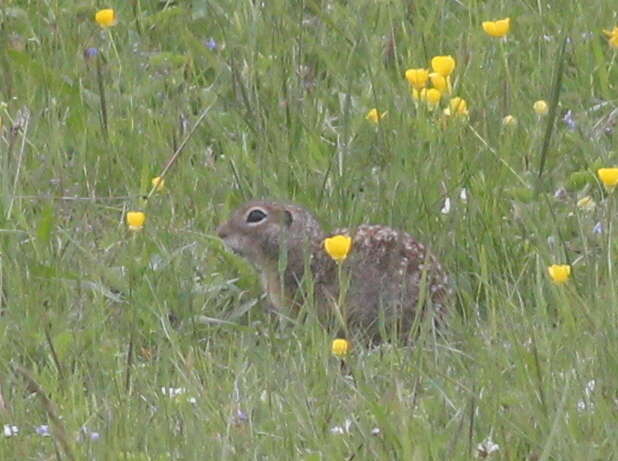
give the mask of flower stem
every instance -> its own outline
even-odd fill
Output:
[[[99,91],[101,114],[102,131],[105,139],[107,141],[109,137],[108,134],[108,119],[104,85],[102,71],[102,58],[100,52],[96,58],[96,66],[97,80]]]
[[[613,191],[611,191],[607,200],[607,266],[608,277],[611,284],[614,279],[613,275],[612,252],[612,223],[614,214],[614,210],[615,200]],[[616,293],[612,289],[612,305],[615,306],[616,304]]]

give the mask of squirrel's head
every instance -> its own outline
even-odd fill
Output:
[[[278,202],[260,201],[252,201],[244,204],[234,211],[229,220],[220,225],[217,229],[217,234],[231,250],[244,257],[256,265],[260,266],[278,261],[281,249],[285,244],[288,251],[304,248],[304,243],[322,237],[322,232],[318,222],[311,213],[297,205]]]

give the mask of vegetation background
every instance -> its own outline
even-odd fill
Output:
[[[618,56],[601,31],[618,25],[615,0],[532,1],[382,0],[149,1],[3,0],[0,4],[0,302],[0,387],[1,459],[193,460],[214,459],[346,459],[465,460],[475,457],[509,460],[618,460],[618,334],[615,221],[616,199],[596,180],[596,168],[618,164]],[[237,204],[251,197],[291,199],[313,209],[327,228],[373,221],[402,228],[430,244],[452,273],[459,297],[447,338],[423,340],[418,347],[354,348],[344,364],[330,354],[331,338],[312,317],[281,326],[263,313],[257,276],[244,261],[224,251],[213,230]],[[458,63],[453,75],[454,93],[468,101],[469,117],[449,118],[414,103],[403,75],[407,68],[427,66],[434,55],[452,55]],[[166,176],[165,190],[144,201],[154,178],[186,138],[186,146]],[[485,35],[480,22],[509,16],[513,25],[505,40]],[[574,272],[568,283],[554,285],[546,274],[548,264],[571,263]],[[145,210],[148,219],[142,232],[129,232],[124,220],[127,210]],[[96,10],[115,7],[118,24],[103,29],[93,20]],[[535,100],[546,99],[555,110],[541,118],[531,108]],[[373,107],[389,113],[377,124],[364,118]],[[501,124],[509,113],[520,122],[514,127]],[[190,131],[204,110],[207,114],[194,132]],[[576,206],[586,196],[595,206]]]

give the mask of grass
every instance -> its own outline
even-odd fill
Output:
[[[468,460],[487,439],[500,446],[490,457],[505,460],[617,459],[618,361],[615,196],[607,193],[596,178],[597,167],[617,165],[618,56],[601,32],[618,23],[614,1],[532,2],[397,1],[319,2],[146,1],[116,2],[119,24],[103,31],[92,21],[99,2],[10,0],[0,3],[0,303],[0,423],[20,431],[0,443],[0,459],[194,460],[213,459],[347,459]],[[237,204],[253,196],[293,200],[313,209],[328,229],[371,221],[405,229],[430,244],[453,275],[458,297],[446,338],[425,340],[412,349],[388,345],[372,350],[357,346],[344,365],[329,354],[332,337],[311,318],[280,325],[264,313],[257,276],[244,261],[224,251],[213,230]],[[427,66],[433,55],[455,56],[454,93],[468,100],[470,118],[446,122],[414,103],[402,75],[407,68]],[[480,22],[510,15],[513,27],[506,42],[484,35]],[[564,285],[553,285],[546,274],[548,264],[572,263],[574,276]],[[166,191],[150,196],[151,183],[185,140],[186,144],[166,176]],[[124,213],[135,208],[148,213],[144,231],[128,232]],[[531,108],[538,98],[551,102],[550,117],[538,117]],[[364,118],[375,107],[389,113],[377,126]],[[581,197],[592,196],[597,206],[588,213],[575,205]],[[516,127],[501,126],[507,113],[519,119]],[[563,120],[569,110],[576,124],[571,130]],[[42,425],[49,425],[49,438],[35,432]],[[94,46],[100,53],[86,58],[83,51]],[[191,136],[191,129],[204,111],[209,111]],[[449,197],[450,213],[440,212]]]

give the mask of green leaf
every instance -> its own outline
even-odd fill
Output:
[[[55,225],[56,218],[55,215],[55,209],[51,206],[47,206],[43,211],[38,223],[36,231],[36,237],[38,242],[42,245],[47,245],[50,241]]]

